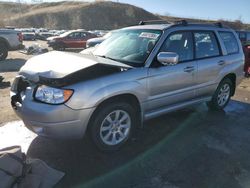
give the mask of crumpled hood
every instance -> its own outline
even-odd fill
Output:
[[[52,78],[58,78],[56,79],[62,78],[77,71],[82,70],[97,64],[101,64],[109,66],[125,68],[130,68],[132,67],[118,62],[91,55],[82,54],[56,51],[52,51],[44,54],[33,57],[27,61],[23,67],[20,70],[19,74],[24,76],[29,80],[36,82],[39,82],[39,77]]]

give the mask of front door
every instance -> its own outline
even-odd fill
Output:
[[[195,60],[194,62],[194,55],[193,48],[194,50],[193,41],[193,37],[191,32],[187,31],[182,31],[178,32],[171,33],[163,44],[159,52],[176,52],[179,56],[179,60],[178,64],[174,65],[170,65],[164,66],[159,63],[156,58],[149,69],[148,74],[148,82],[149,98],[148,96],[146,111],[149,112],[158,108],[163,108],[179,103],[191,100],[195,97],[195,86],[197,70],[197,65]]]

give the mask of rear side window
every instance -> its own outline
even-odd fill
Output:
[[[239,35],[240,40],[241,39],[245,39],[246,37],[246,33],[240,32]]]
[[[247,33],[247,41],[250,41],[250,33]]]
[[[207,31],[199,31],[201,32],[196,32],[194,33],[196,54],[196,58],[200,59],[201,58],[213,57],[221,55],[220,54],[220,52],[217,40],[213,32]]]
[[[219,32],[220,36],[223,41],[226,48],[228,54],[231,54],[238,53],[239,49],[238,43],[233,33],[231,32]]]
[[[162,52],[174,52],[178,54],[179,56],[179,61],[181,62],[186,61],[193,60],[193,45],[192,34],[191,32],[187,32],[183,31],[185,32],[179,32],[170,34],[170,35],[163,44],[160,50]]]

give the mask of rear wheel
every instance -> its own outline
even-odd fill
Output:
[[[6,59],[8,55],[8,49],[6,45],[2,43],[0,43],[0,61],[2,61]]]
[[[94,116],[91,124],[90,125],[91,136],[93,141],[98,148],[103,151],[113,151],[118,149],[127,142],[135,128],[136,118],[135,111],[130,104],[121,102],[117,103],[112,103],[101,107]]]
[[[229,101],[232,95],[233,87],[232,81],[230,79],[226,78],[227,79],[222,80],[215,92],[213,96],[211,101],[207,103],[209,108],[213,110],[221,110],[225,108]]]

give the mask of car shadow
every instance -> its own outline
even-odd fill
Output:
[[[65,172],[66,174],[62,181],[59,183],[57,187],[71,187],[79,185],[84,186],[89,182],[106,175],[130,164],[136,159],[145,157],[145,153],[153,153],[155,148],[159,147],[166,139],[175,137],[179,131],[186,129],[192,132],[192,129],[200,129],[211,125],[211,122],[222,122],[228,118],[226,113],[233,113],[233,109],[241,106],[238,101],[233,101],[229,108],[224,111],[212,112],[207,109],[206,105],[202,104],[194,107],[188,108],[167,114],[160,117],[148,121],[144,124],[144,128],[138,132],[136,136],[131,139],[128,144],[115,153],[105,153],[98,151],[86,136],[82,141],[71,141],[53,140],[41,137],[35,138],[31,144],[27,152],[27,155],[32,158],[38,158],[45,161],[49,165],[54,168]],[[200,125],[202,121],[202,126]]]
[[[3,72],[15,72],[19,71],[22,66],[24,65],[27,60],[19,58],[14,58],[16,59],[7,59],[1,62],[0,63],[0,73]]]

